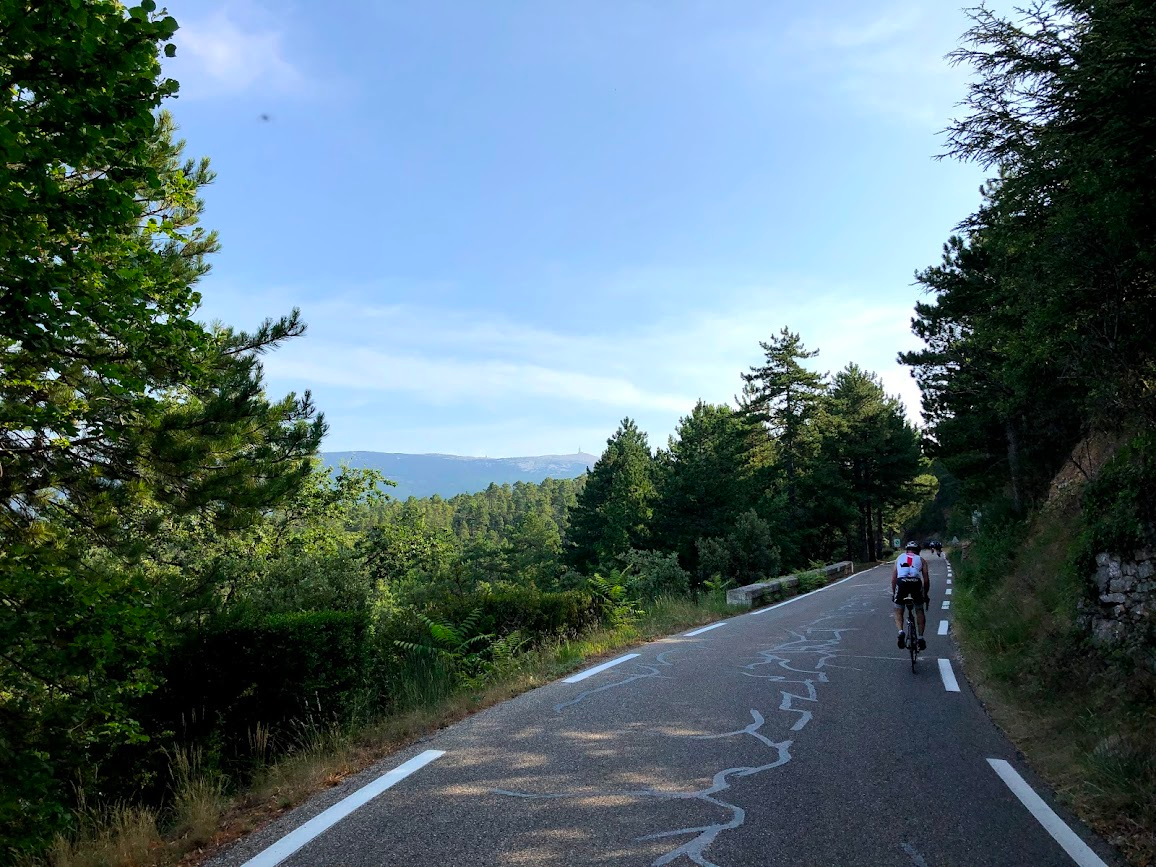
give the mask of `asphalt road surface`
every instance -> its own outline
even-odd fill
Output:
[[[880,567],[780,605],[754,611],[692,636],[674,636],[634,649],[638,655],[579,681],[551,683],[451,726],[303,805],[214,859],[214,867],[445,865],[893,865],[897,867],[958,867],[1117,864],[1110,849],[1059,807],[989,720],[962,675],[950,634],[940,635],[940,620],[951,620],[947,561],[931,555],[932,599],[927,628],[928,647],[913,675],[907,652],[897,649],[889,593],[890,567]],[[1001,769],[1049,803],[1035,816],[997,771]],[[1067,837],[1067,850],[1044,828],[1047,823]],[[382,775],[416,757],[390,778]]]

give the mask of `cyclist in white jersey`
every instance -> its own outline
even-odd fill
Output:
[[[905,633],[903,621],[904,606],[901,601],[910,596],[915,603],[918,638],[917,643],[919,651],[926,649],[924,634],[926,618],[925,607],[929,600],[930,583],[927,563],[920,555],[920,544],[911,540],[905,547],[905,552],[896,560],[891,581],[895,623],[898,630],[897,646],[902,649],[905,645]]]

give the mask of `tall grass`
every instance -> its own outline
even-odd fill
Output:
[[[1079,565],[1079,511],[1048,511],[1030,527],[1013,527],[979,540],[961,562],[956,554],[955,633],[962,646],[968,672],[993,716],[1071,806],[1138,865],[1156,864],[1156,715],[1156,690],[1123,658],[1106,657],[1094,649],[1076,622],[1078,601],[1085,592]]]

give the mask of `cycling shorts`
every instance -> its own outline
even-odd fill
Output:
[[[901,578],[897,579],[893,600],[896,608],[903,608],[905,600],[909,597],[916,605],[923,605],[926,601],[924,594],[922,578],[915,577],[913,578]]]

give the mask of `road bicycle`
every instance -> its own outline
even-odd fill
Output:
[[[916,665],[919,652],[917,639],[918,635],[914,611],[915,601],[909,596],[905,596],[903,602],[906,609],[906,616],[905,643],[910,655],[912,672],[916,672]]]

